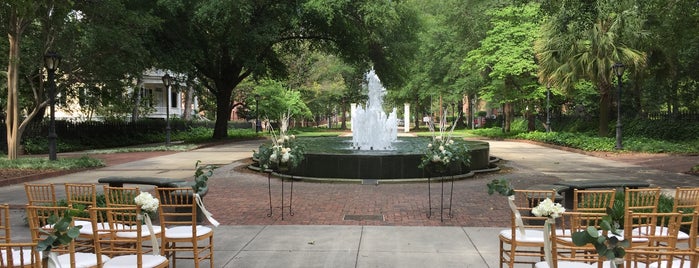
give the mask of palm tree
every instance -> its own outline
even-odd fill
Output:
[[[556,20],[550,20],[544,25],[541,37],[536,41],[535,46],[539,67],[539,78],[542,83],[563,89],[572,89],[576,82],[584,79],[593,83],[597,88],[600,96],[599,103],[599,123],[598,136],[606,136],[609,130],[608,126],[611,103],[611,93],[613,89],[613,77],[612,66],[618,62],[622,63],[633,72],[638,72],[645,64],[646,57],[644,53],[628,46],[623,41],[621,35],[624,25],[623,16],[629,12],[600,14],[592,26],[582,32],[566,31],[561,31]]]

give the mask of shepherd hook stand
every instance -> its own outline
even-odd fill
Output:
[[[291,186],[290,192],[289,205],[287,206],[284,205],[284,186],[285,178],[282,176],[280,176],[281,184],[281,219],[284,220],[284,207],[288,207],[290,216],[295,216],[292,209],[293,195],[293,182],[294,184],[293,176],[289,179]],[[271,217],[273,213],[272,199],[271,188],[271,171],[268,174],[268,184],[269,206],[269,212],[266,216]]]
[[[449,193],[449,203],[448,207],[444,207],[444,183],[445,179],[441,179],[441,187],[440,208],[440,221],[444,222],[443,221],[443,210],[449,210],[448,214],[449,218],[452,218],[452,203],[454,180],[454,176],[450,176],[451,187]],[[427,217],[431,218],[432,214],[431,189],[431,183],[432,177],[428,177],[428,197],[429,209]]]

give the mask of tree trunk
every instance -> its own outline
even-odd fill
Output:
[[[340,129],[342,130],[346,130],[346,123],[347,115],[346,117],[347,109],[347,105],[343,98],[341,105],[341,114],[342,112],[341,121],[342,121],[341,124]]]
[[[527,131],[530,132],[535,131],[536,129],[535,121],[535,117],[533,113],[529,110],[526,111],[527,125]]]
[[[10,13],[10,28],[8,32],[9,50],[7,76],[7,87],[8,93],[6,111],[6,132],[8,151],[8,160],[15,160],[18,156],[18,141],[22,134],[19,128],[18,78],[20,54],[20,39],[22,32],[21,20],[18,16],[16,9],[13,9]]]
[[[505,133],[509,133],[511,129],[511,125],[513,114],[511,102],[510,104],[509,102],[504,104],[504,115],[505,115],[503,124],[504,124],[503,130]]]
[[[611,102],[610,89],[610,85],[606,83],[603,83],[599,85],[600,94],[599,113],[598,137],[606,137],[609,132],[609,119]]]
[[[227,137],[228,123],[230,118],[231,110],[231,102],[232,90],[228,89],[223,89],[219,87],[216,93],[216,117],[212,139],[222,139]]]
[[[187,121],[193,120],[192,119],[192,112],[193,92],[194,90],[190,82],[189,84],[188,82],[185,96],[184,109],[183,119]]]
[[[414,123],[415,125],[414,130],[419,130],[419,128],[421,121],[422,117],[422,113],[420,113],[420,107],[419,103],[420,103],[418,98],[415,99],[415,104],[413,105],[415,110],[414,111]]]
[[[139,110],[142,97],[141,92],[142,94],[143,81],[140,76],[137,80],[137,84],[135,88],[133,93],[134,95],[133,100],[134,98],[134,106],[132,111],[131,122],[136,122],[140,116]]]

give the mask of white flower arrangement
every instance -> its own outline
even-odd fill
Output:
[[[147,213],[154,213],[158,210],[159,204],[159,199],[153,197],[150,193],[146,192],[141,192],[139,195],[134,198],[135,204],[141,207],[141,210]]]
[[[273,130],[271,139],[272,143],[271,146],[264,144],[259,148],[259,152],[254,152],[254,156],[258,159],[259,166],[264,170],[271,168],[292,168],[297,166],[304,159],[304,151],[302,147],[296,143],[296,135],[287,135],[287,123],[291,117],[290,112],[280,117],[281,126],[278,137]]]
[[[433,137],[431,142],[427,144],[426,150],[422,158],[422,163],[418,166],[421,168],[426,168],[433,172],[443,173],[448,171],[448,169],[453,163],[458,162],[464,165],[468,165],[470,162],[470,156],[468,147],[462,142],[455,142],[452,138],[453,129],[455,125],[455,121],[451,128],[448,132],[446,132],[443,123],[438,133],[433,132]],[[435,129],[432,125],[430,129]],[[441,120],[446,120],[446,117]]]
[[[540,202],[537,206],[532,209],[532,214],[538,217],[544,217],[555,218],[560,217],[563,212],[565,212],[565,208],[559,203],[554,203],[550,198],[546,198],[546,199]]]

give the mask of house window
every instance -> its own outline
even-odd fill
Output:
[[[171,108],[177,108],[178,106],[177,99],[177,93],[173,91],[171,91],[170,94],[170,104]]]

